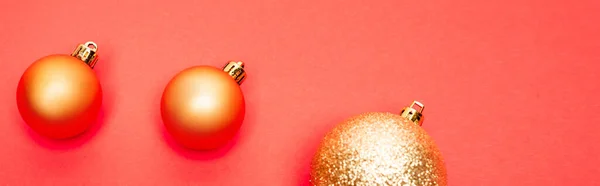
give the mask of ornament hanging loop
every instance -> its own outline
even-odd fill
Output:
[[[76,58],[81,60],[87,64],[93,69],[97,61],[97,51],[98,47],[97,44],[91,41],[88,41],[87,43],[81,44],[75,49],[71,55],[71,56],[76,57]]]
[[[413,103],[408,107],[406,107],[402,110],[401,115],[403,117],[411,121],[412,121],[420,126],[422,125],[423,116],[422,113],[424,109],[424,105],[421,103],[417,101],[413,101]]]
[[[226,66],[222,69],[227,73],[232,77],[233,77],[236,82],[237,82],[240,86],[244,79],[245,79],[246,75],[244,68],[244,63],[240,61],[236,62],[232,61],[225,65]]]

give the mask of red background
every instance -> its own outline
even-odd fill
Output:
[[[436,141],[445,158],[450,185],[600,185],[599,109],[600,1],[594,0],[491,0],[416,1],[394,0],[368,1],[364,0],[300,1],[281,0],[249,1],[154,1],[114,0],[92,1],[57,0],[23,0],[0,2],[0,125],[0,183],[10,185],[178,185],[187,184],[210,185],[306,185],[308,178],[309,164],[320,139],[337,123],[350,116],[367,111],[398,112],[415,98],[426,105],[424,127]],[[95,69],[105,92],[101,121],[83,136],[69,141],[50,141],[30,131],[21,120],[16,107],[16,86],[23,71],[36,59],[54,53],[70,53],[76,45],[89,40],[98,42],[100,59]],[[164,134],[159,115],[159,100],[164,86],[175,73],[189,66],[205,64],[220,67],[229,60],[241,60],[247,63],[248,78],[242,86],[247,102],[247,116],[237,138],[226,147],[214,152],[192,152],[181,149]]]

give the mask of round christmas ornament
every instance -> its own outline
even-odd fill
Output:
[[[245,103],[243,94],[239,85],[242,83],[246,76],[243,62],[229,62],[222,70],[211,66],[197,66],[185,69],[174,76],[167,85],[163,93],[161,101],[161,112],[162,120],[166,129],[177,143],[189,149],[202,150],[215,149],[227,143],[238,131],[243,121],[245,113]]]
[[[442,157],[434,142],[420,126],[423,119],[422,112],[424,108],[422,104],[415,101],[411,106],[403,109],[400,115],[389,113],[374,112],[361,114],[350,118],[336,126],[325,137],[321,143],[311,165],[310,181],[312,185],[322,186],[329,185],[343,186],[380,185],[441,186],[447,186],[446,171]]]
[[[28,124],[32,130],[44,136],[57,139],[73,137],[85,131],[96,119],[102,103],[102,92],[100,83],[92,69],[97,61],[97,45],[91,41],[84,44],[80,44],[71,55],[57,54],[44,57],[37,60],[28,67],[23,74],[19,82],[17,90],[17,104],[19,112],[24,122]]]

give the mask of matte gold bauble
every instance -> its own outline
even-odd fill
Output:
[[[210,66],[197,66],[185,69],[174,76],[166,86],[161,99],[161,116],[166,129],[174,140],[184,147],[197,150],[208,150],[217,148],[224,145],[235,136],[243,121],[245,113],[245,100],[240,85],[246,76],[244,71],[242,62],[230,62],[222,69],[217,68]]]
[[[415,101],[411,106],[404,109],[400,115],[389,113],[374,112],[361,114],[350,118],[338,125],[324,137],[312,162],[310,181],[312,185],[323,186],[327,185],[346,186],[400,185],[423,186],[447,186],[446,173],[442,155],[431,138],[421,127],[423,105]]]
[[[78,46],[76,50],[70,55],[59,54],[51,55],[41,58],[36,61],[27,68],[20,79],[17,89],[17,104],[19,112],[23,120],[34,131],[41,135],[51,138],[62,139],[76,136],[87,130],[96,119],[101,107],[102,101],[102,91],[100,83],[92,69],[97,61],[97,54],[96,56],[97,45],[91,41]]]

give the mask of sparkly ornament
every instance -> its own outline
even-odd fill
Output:
[[[203,150],[215,149],[227,143],[238,131],[243,121],[245,113],[245,103],[243,94],[239,86],[246,76],[243,62],[229,62],[222,70],[211,66],[198,66],[189,68],[182,71],[173,77],[167,85],[162,96],[161,103],[161,116],[166,129],[179,144],[190,149]]]
[[[446,171],[441,154],[433,141],[421,127],[423,105],[416,101],[409,107],[404,108],[400,115],[389,113],[374,112],[361,114],[350,118],[338,125],[326,135],[313,159],[310,180],[311,184],[319,186],[330,185],[343,186],[348,185],[384,185],[443,186],[447,185]]]
[[[97,61],[97,45],[92,41],[79,45],[74,52],[70,55],[57,54],[44,57],[36,61],[27,68],[20,79],[17,90],[17,103],[18,109],[23,120],[34,131],[44,136],[57,139],[73,137],[85,131],[96,119],[102,103],[102,93],[101,86],[92,68],[93,68]]]

